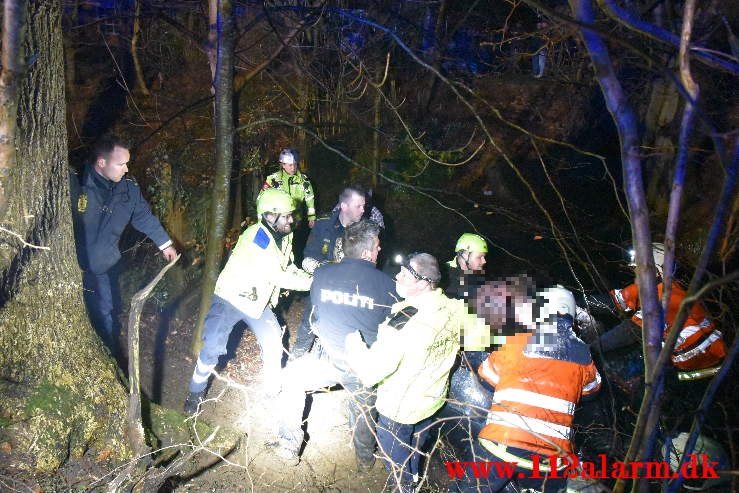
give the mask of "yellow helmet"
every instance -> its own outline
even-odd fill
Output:
[[[488,248],[486,240],[477,234],[465,233],[460,236],[455,247],[455,252],[464,251],[486,253],[488,252]]]
[[[293,200],[291,196],[282,190],[270,188],[262,191],[257,198],[256,206],[257,212],[259,216],[267,212],[277,214],[284,214],[293,212],[295,208]]]

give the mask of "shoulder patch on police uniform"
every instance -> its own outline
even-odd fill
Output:
[[[265,229],[259,228],[252,242],[262,249],[266,249],[270,242],[270,238]]]
[[[85,212],[87,208],[88,200],[87,195],[83,193],[79,195],[77,202],[77,209],[79,213],[83,213]]]

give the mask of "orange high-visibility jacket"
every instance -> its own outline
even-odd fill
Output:
[[[480,376],[495,387],[493,402],[487,418],[487,423],[478,437],[504,445],[527,449],[544,455],[572,453],[571,430],[575,409],[582,396],[595,392],[600,388],[601,381],[600,376],[590,357],[588,348],[582,341],[578,341],[583,347],[578,348],[580,362],[552,358],[528,352],[526,344],[533,335],[521,334],[513,337],[500,349],[492,353],[479,369]],[[560,358],[568,355],[560,354]]]
[[[681,370],[696,370],[708,368],[718,365],[726,355],[722,334],[707,315],[707,311],[701,303],[695,302],[682,328],[672,355],[672,363]],[[621,309],[635,311],[632,320],[641,327],[643,323],[639,299],[638,288],[636,284],[632,284],[622,289],[610,291],[615,304]],[[673,281],[670,298],[665,316],[665,326],[663,338],[669,333],[681,302],[686,297],[686,292],[679,283]],[[662,297],[663,283],[657,284],[658,296]]]

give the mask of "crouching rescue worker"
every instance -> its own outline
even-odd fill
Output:
[[[269,189],[261,192],[257,199],[256,208],[260,221],[246,229],[239,239],[225,267],[219,276],[204,325],[203,344],[189,387],[189,391],[185,404],[185,412],[191,414],[195,412],[205,395],[210,374],[218,362],[219,356],[225,354],[229,336],[235,324],[242,319],[254,333],[260,346],[263,366],[263,385],[266,393],[274,395],[279,392],[281,364],[283,350],[281,328],[272,309],[277,305],[281,288],[302,291],[309,290],[313,277],[295,266],[292,261],[292,229],[294,204],[292,198],[281,190]]]
[[[710,318],[706,309],[700,302],[694,303],[678,337],[671,359],[678,372],[678,380],[695,380],[712,376],[718,373],[726,353],[722,335]],[[631,284],[621,289],[617,289],[610,292],[612,300],[618,309],[629,313],[633,313],[632,317],[602,335],[599,340],[601,351],[606,352],[640,342],[642,331],[642,320],[638,288],[637,284]],[[673,322],[686,295],[686,291],[677,281],[673,280],[667,310],[664,316],[665,324],[663,338],[667,336],[672,328]],[[663,270],[665,247],[663,243],[652,243],[658,283],[657,288],[658,295],[661,299],[664,288],[663,279]],[[629,266],[636,267],[633,250]]]
[[[478,312],[483,314],[493,329],[502,328],[507,335],[505,345],[491,353],[479,368],[479,375],[495,388],[492,405],[478,440],[472,443],[473,457],[464,460],[517,463],[513,474],[502,474],[492,468],[487,478],[476,478],[472,471],[467,471],[462,480],[457,483],[457,491],[468,492],[488,491],[497,493],[514,477],[521,489],[528,488],[545,493],[565,491],[567,479],[560,476],[552,477],[550,468],[567,466],[559,461],[556,466],[548,461],[551,455],[564,456],[573,453],[571,438],[574,412],[582,396],[598,391],[601,382],[599,374],[591,358],[589,347],[576,336],[573,330],[573,320],[576,309],[573,294],[559,286],[533,294],[533,286],[528,278],[520,277],[484,286],[478,291],[476,301]],[[532,475],[534,460],[538,461],[538,475]]]
[[[452,298],[469,300],[474,296],[476,289],[485,282],[485,267],[488,248],[486,240],[477,234],[469,233],[464,233],[459,238],[455,246],[455,258],[446,263],[447,271],[447,284],[445,290],[446,295]]]
[[[466,330],[489,333],[482,321],[470,313],[463,301],[448,298],[436,287],[441,276],[437,260],[426,252],[408,256],[396,278],[396,292],[406,300],[393,304],[389,318],[378,329],[377,341],[368,349],[359,332],[352,332],[346,336],[347,361],[366,386],[378,385],[376,406],[379,414],[377,426],[377,440],[391,483],[397,486],[393,491],[411,492],[422,475],[420,461],[436,412],[444,405],[448,390],[449,374],[455,362],[461,339],[469,340],[474,335]]]
[[[313,305],[310,321],[312,332],[317,335],[316,347],[305,355],[289,362],[283,372],[284,390],[277,400],[275,412],[278,418],[279,432],[275,453],[290,464],[297,464],[304,435],[301,427],[306,398],[305,392],[341,384],[349,393],[348,408],[358,469],[362,472],[370,469],[375,461],[375,391],[365,387],[350,368],[345,351],[345,338],[348,333],[359,331],[367,342],[374,343],[379,325],[390,312],[391,305],[397,300],[393,281],[388,275],[376,268],[377,256],[380,250],[379,226],[368,220],[361,220],[346,228],[343,236],[344,256],[340,263],[323,265],[316,269],[310,295]]]

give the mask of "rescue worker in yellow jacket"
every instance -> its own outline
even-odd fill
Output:
[[[722,335],[709,316],[707,310],[700,302],[696,302],[692,307],[683,325],[671,358],[678,372],[678,380],[695,380],[712,376],[718,373],[726,353]],[[602,335],[599,342],[602,351],[606,352],[641,341],[642,317],[637,284],[631,284],[621,289],[612,290],[610,294],[613,302],[618,309],[633,314],[630,318]],[[673,280],[667,310],[664,316],[664,338],[669,333],[682,302],[686,295],[686,291],[677,281]],[[659,282],[657,286],[658,295],[661,299],[664,288],[662,279],[665,250],[664,244],[654,242],[652,248]],[[635,267],[635,262],[633,250],[629,265]]]
[[[225,354],[228,339],[233,327],[238,321],[243,320],[254,333],[261,348],[263,367],[263,384],[267,394],[276,394],[280,388],[279,376],[283,351],[281,328],[272,309],[277,305],[281,289],[309,291],[313,277],[293,264],[292,243],[292,232],[294,204],[292,198],[281,190],[269,189],[261,192],[257,199],[257,211],[260,221],[246,229],[238,241],[217,281],[211,305],[204,324],[203,345],[190,383],[184,411],[189,414],[195,413],[205,395],[210,374],[218,362],[219,356]]]
[[[396,278],[396,291],[404,300],[393,305],[390,316],[379,328],[376,342],[368,349],[358,331],[346,335],[347,361],[366,386],[378,385],[376,407],[378,411],[377,438],[390,480],[400,492],[412,492],[422,473],[420,460],[435,414],[444,404],[447,396],[450,372],[455,362],[461,340],[472,349],[486,349],[489,345],[489,329],[482,320],[471,314],[462,300],[450,299],[436,286],[441,276],[437,259],[426,253],[417,253],[407,257]]]
[[[281,151],[278,160],[280,167],[278,171],[267,176],[262,188],[264,190],[272,188],[281,190],[287,193],[294,201],[296,206],[293,219],[296,227],[300,226],[303,217],[307,217],[309,228],[313,227],[316,219],[315,196],[313,187],[307,175],[301,173],[298,167],[299,158],[297,151],[287,148]]]
[[[492,405],[478,439],[471,447],[476,461],[517,463],[511,475],[491,468],[489,476],[476,478],[472,471],[466,471],[461,482],[457,483],[458,492],[499,491],[514,477],[521,489],[528,488],[547,493],[565,490],[567,479],[551,472],[553,467],[567,466],[557,459],[556,465],[549,462],[552,456],[563,457],[573,452],[571,437],[575,409],[582,396],[596,392],[600,386],[600,376],[591,358],[588,345],[576,337],[572,327],[576,309],[573,293],[559,286],[544,290],[532,297],[533,286],[521,278],[513,278],[501,283],[484,285],[477,293],[477,313],[484,313],[492,327],[503,327],[510,336],[499,350],[492,352],[479,368],[479,376],[495,387]]]

